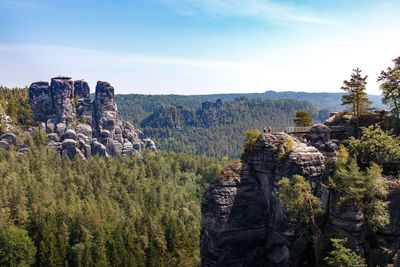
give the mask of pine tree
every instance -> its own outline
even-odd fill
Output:
[[[394,68],[388,67],[386,71],[382,71],[377,81],[381,83],[380,88],[382,91],[383,96],[382,103],[387,105],[392,108],[391,112],[395,115],[397,119],[399,119],[400,111],[400,56],[392,60],[394,61]]]
[[[357,69],[353,69],[353,72],[349,81],[347,80],[343,81],[344,85],[340,88],[349,94],[342,96],[342,105],[351,105],[351,109],[353,113],[356,117],[358,119],[362,113],[366,112],[368,108],[371,103],[368,99],[365,91],[367,82],[366,83],[367,76],[362,77],[361,71],[358,67]]]
[[[367,266],[364,259],[359,256],[348,248],[344,247],[344,245],[347,241],[347,239],[338,239],[332,238],[331,241],[334,249],[330,252],[329,256],[324,259],[327,265],[330,266],[335,267],[339,266],[346,267],[365,267]]]
[[[313,126],[312,119],[307,111],[301,110],[296,112],[296,119],[294,119],[294,122],[296,126],[301,127]]]

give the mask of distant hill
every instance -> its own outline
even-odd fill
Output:
[[[249,98],[257,98],[257,97],[269,99],[293,99],[301,101],[307,101],[311,103],[317,107],[321,109],[328,109],[334,111],[343,111],[347,108],[341,105],[341,98],[344,93],[326,93],[320,92],[316,93],[298,92],[289,91],[281,92],[271,91],[267,91],[263,93],[225,94],[199,95],[193,97],[198,97],[204,99],[208,99],[213,100],[220,99],[228,101],[228,100],[232,100],[240,96],[245,96]],[[368,98],[373,102],[372,107],[380,109],[386,109],[387,107],[381,103],[382,95],[368,95]]]
[[[249,93],[227,94],[195,95],[141,95],[137,94],[121,95],[116,95],[115,99],[122,114],[125,119],[130,121],[137,125],[158,107],[164,105],[169,105],[176,106],[180,104],[186,108],[193,109],[201,108],[202,103],[208,100],[216,101],[218,99],[225,101],[232,101],[236,98],[243,96],[250,98],[272,99],[276,100],[281,99],[292,99],[302,101],[307,101],[320,109],[326,109],[332,111],[343,111],[347,108],[341,105],[341,98],[344,93],[317,93],[295,92],[289,91],[283,92],[267,91],[263,93]],[[387,107],[381,103],[381,95],[368,95],[369,99],[373,102],[372,107],[380,109],[387,109]]]
[[[216,102],[208,101],[203,102],[201,107],[197,109],[193,109],[187,108],[182,105],[175,106],[169,105],[165,105],[158,108],[141,122],[140,126],[146,136],[151,136],[156,143],[158,149],[177,152],[183,152],[192,154],[205,155],[209,157],[221,158],[225,156],[232,158],[239,158],[245,137],[245,132],[250,129],[257,129],[261,130],[268,125],[275,127],[292,126],[295,113],[299,110],[305,110],[310,113],[313,119],[317,122],[324,120],[329,116],[329,111],[325,110],[320,110],[308,102],[289,99],[276,100],[256,98],[251,99],[246,97],[241,96],[232,101],[227,101],[217,100]]]

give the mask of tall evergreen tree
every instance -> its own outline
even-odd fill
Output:
[[[367,97],[367,95],[365,91],[367,82],[366,83],[367,76],[362,77],[361,73],[362,71],[358,68],[353,70],[353,72],[351,76],[350,80],[345,80],[343,83],[345,84],[340,88],[348,93],[348,94],[342,96],[342,105],[351,105],[353,114],[359,119],[360,115],[366,111],[371,103]]]
[[[393,109],[391,111],[398,119],[400,114],[400,56],[392,60],[394,63],[394,68],[388,67],[386,71],[382,71],[377,81],[381,83],[380,88],[383,94],[382,103],[387,105]]]

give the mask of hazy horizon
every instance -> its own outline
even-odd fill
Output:
[[[118,94],[176,94],[185,95],[241,93],[262,93],[266,91],[325,92],[339,92],[344,79],[349,79],[353,68],[360,67],[368,77],[367,93],[380,95],[377,80],[380,71],[392,65],[391,59],[399,56],[400,38],[400,3],[394,0],[372,1],[332,1],[295,0],[289,1],[265,0],[137,0],[133,1],[123,0],[110,1],[106,0],[67,1],[53,0],[0,0],[0,61],[0,85],[10,87],[22,87],[38,80],[50,81],[52,77],[63,75],[88,81],[92,92],[98,79],[110,82]]]

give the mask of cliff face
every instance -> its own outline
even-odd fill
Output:
[[[201,244],[202,266],[280,266],[299,265],[304,257],[298,253],[302,250],[294,247],[297,234],[297,226],[289,223],[278,199],[277,192],[277,183],[284,177],[289,178],[296,174],[300,174],[310,181],[315,192],[320,192],[319,183],[322,179],[325,171],[324,157],[317,149],[293,139],[293,152],[284,157],[285,152],[284,145],[291,137],[286,134],[262,134],[255,144],[253,152],[247,162],[228,167],[214,182],[204,196],[202,204],[202,223]]]
[[[41,81],[32,84],[29,89],[29,104],[31,105],[36,121],[40,123],[40,128],[48,133],[49,140],[48,144],[56,149],[60,150],[62,154],[71,158],[78,156],[83,159],[93,155],[108,156],[114,156],[119,155],[128,156],[135,150],[141,150],[145,148],[156,151],[156,148],[153,141],[149,139],[145,139],[142,132],[136,129],[128,122],[124,122],[114,102],[114,89],[109,83],[100,81],[97,83],[94,102],[90,98],[90,90],[88,85],[85,81],[79,80],[74,82],[68,77],[56,77],[51,80],[51,83]]]
[[[318,125],[309,134],[307,144],[299,141],[284,133],[274,134],[267,133],[260,136],[246,162],[233,162],[217,177],[203,197],[202,210],[201,249],[202,266],[313,266],[313,250],[310,243],[298,237],[307,230],[304,225],[290,223],[277,196],[277,183],[284,177],[290,178],[297,174],[304,176],[309,182],[315,195],[320,198],[326,214],[319,239],[320,263],[331,248],[329,238],[348,238],[347,246],[365,258],[369,266],[393,264],[400,267],[400,212],[398,208],[400,204],[400,187],[398,182],[388,180],[390,189],[389,199],[390,224],[373,234],[368,232],[363,211],[355,207],[349,207],[344,210],[338,208],[338,193],[320,185],[326,182],[332,167],[324,164],[335,159],[335,153],[330,152],[336,145],[326,138],[329,131],[322,125]],[[293,151],[289,154],[284,147],[290,138],[293,143]]]

